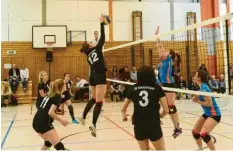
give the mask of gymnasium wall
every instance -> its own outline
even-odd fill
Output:
[[[34,25],[41,25],[41,21],[42,15],[41,10],[42,12],[42,4],[41,0],[1,0],[2,5],[1,8],[2,18],[1,25],[1,32],[2,30],[1,36],[1,40],[4,41],[31,41],[32,39],[32,35],[31,33],[33,24]]]
[[[170,7],[169,3],[165,3],[145,2],[120,2],[114,1],[113,4],[113,17],[114,27],[113,33],[114,37],[114,41],[128,41],[133,40],[132,29],[132,12],[135,11],[142,11],[142,15],[143,22],[142,27],[143,25],[143,38],[154,36],[153,35],[156,27],[159,25],[161,26],[161,32],[165,32],[169,30],[170,30]]]
[[[161,3],[151,2],[135,2],[113,1],[113,19],[114,25],[113,27],[114,41],[132,41],[132,11],[143,11],[143,38],[152,36],[157,25],[161,25],[161,32],[165,32],[170,30],[170,4],[165,2]],[[87,40],[93,40],[93,30],[99,30],[99,22],[98,20],[99,14],[103,13],[108,14],[108,1],[91,1],[47,0],[47,25],[67,25],[68,30],[87,30]],[[32,35],[31,25],[42,25],[42,4],[41,0],[2,0],[2,32],[1,36],[3,41],[32,41]],[[189,11],[197,12],[197,21],[200,21],[200,4],[196,3],[175,3],[175,28],[180,28],[186,26],[186,12]],[[85,36],[81,35],[75,39],[83,41]],[[106,31],[106,40],[108,40],[108,28]]]
[[[175,20],[174,25],[175,29],[178,29],[182,27],[187,26],[187,22],[186,18],[187,16],[187,12],[196,12],[196,21],[197,23],[201,22],[201,15],[200,4],[198,3],[175,3],[174,6],[174,15],[175,19],[173,20]]]

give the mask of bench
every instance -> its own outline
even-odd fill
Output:
[[[37,98],[33,97],[32,96],[32,81],[28,81],[28,88],[26,92],[24,92],[22,84],[22,83],[20,80],[16,93],[13,95],[16,96],[18,100],[18,104],[29,104],[34,100]],[[2,83],[6,82],[4,81],[0,82]]]

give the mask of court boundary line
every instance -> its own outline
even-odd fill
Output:
[[[15,114],[11,122],[5,135],[1,144],[1,149],[3,149],[3,147],[6,141],[11,129],[13,125],[17,114]]]
[[[125,132],[131,136],[136,140],[135,136],[126,130],[122,127],[120,126],[116,123],[103,114],[100,114],[109,121],[120,129]],[[153,150],[155,150],[153,148],[149,146],[150,149]]]
[[[229,139],[233,141],[233,138],[231,138],[227,136],[223,135],[219,133],[214,132],[210,132],[212,133],[223,137]],[[189,125],[193,125],[192,126],[195,124],[192,124],[186,121],[182,120],[180,120],[180,121]]]
[[[200,116],[194,113],[190,112],[185,112],[188,114],[193,115],[198,117],[202,116],[200,114]],[[231,126],[233,127],[233,124],[225,123],[227,122],[221,122],[220,120],[219,124],[221,124],[221,123],[226,125]],[[221,114],[221,116],[222,116],[222,115]],[[232,116],[232,115],[231,114],[231,116]]]

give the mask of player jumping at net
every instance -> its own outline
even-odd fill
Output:
[[[75,119],[73,106],[71,100],[72,91],[71,93],[71,87],[73,84],[74,83],[70,80],[70,76],[69,73],[65,73],[64,76],[63,76],[66,87],[64,88],[66,88],[64,92],[62,94],[62,100],[59,108],[57,112],[58,114],[62,114],[63,116],[64,112],[64,105],[65,103],[68,107],[70,115],[72,119],[72,123],[77,124],[79,124],[77,120]]]
[[[48,81],[48,76],[46,72],[44,71],[39,71],[38,74],[38,81],[39,79],[38,88],[38,95],[36,103],[37,110],[39,107],[39,106],[44,98],[47,94],[49,90]]]
[[[52,123],[53,123],[54,119],[60,122],[63,126],[67,126],[68,124],[67,120],[62,118],[55,113],[56,110],[59,106],[59,104],[61,100],[61,94],[64,88],[64,81],[61,79],[59,79],[52,83],[47,96],[46,95],[40,104],[38,110],[35,115],[33,121],[33,128],[44,141],[44,145],[42,146],[41,150],[46,150],[52,146],[53,145],[54,146],[56,150],[65,150],[64,144],[60,142],[60,139]]]
[[[138,70],[137,77],[137,84],[131,87],[128,92],[122,108],[123,121],[126,121],[128,115],[126,112],[127,108],[131,101],[134,103],[134,112],[132,118],[134,129],[135,137],[137,140],[141,150],[150,150],[149,145],[149,139],[156,150],[165,150],[165,144],[163,135],[160,123],[160,117],[162,118],[166,116],[169,111],[166,98],[163,90],[160,85],[155,84],[155,76],[154,72],[152,68],[147,66],[143,66]],[[160,112],[160,103],[163,109],[163,112]]]
[[[221,119],[221,113],[219,108],[214,97],[206,96],[201,96],[194,96],[192,99],[194,102],[199,104],[202,106],[204,113],[198,120],[195,125],[192,131],[193,136],[200,150],[202,150],[203,149],[202,144],[202,140],[206,143],[210,150],[215,150],[215,146],[214,143],[209,134],[216,126],[220,121]],[[203,70],[199,70],[196,74],[195,78],[195,82],[199,85],[200,89],[200,91],[207,92],[212,92],[209,86],[208,85],[208,73]]]
[[[170,50],[165,49],[160,41],[160,40],[158,37],[156,40],[157,46],[161,60],[160,66],[159,69],[159,76],[161,81],[162,86],[166,87],[175,88],[175,83],[174,78],[172,74],[173,71],[172,70],[173,62],[172,57],[169,51]],[[179,122],[179,118],[177,110],[175,103],[176,96],[175,92],[167,91],[165,91],[166,96],[168,103],[169,110],[169,114],[174,125],[174,132],[172,136],[175,138],[181,134],[182,133],[182,129],[180,127]],[[158,26],[155,33],[156,37],[159,33],[159,27]]]
[[[85,120],[87,115],[91,108],[95,105],[93,113],[93,119],[92,124],[89,128],[93,136],[96,137],[96,125],[99,115],[101,111],[106,92],[106,72],[107,70],[105,64],[103,53],[102,51],[105,40],[104,22],[105,16],[101,14],[100,21],[101,31],[101,35],[98,43],[96,46],[92,46],[90,43],[85,42],[80,50],[81,53],[85,53],[87,56],[87,60],[91,69],[90,77],[89,80],[91,88],[92,95],[92,99],[88,101],[88,102],[84,110],[83,114],[79,119],[81,124],[85,125]]]

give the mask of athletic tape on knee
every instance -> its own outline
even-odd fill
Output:
[[[58,142],[60,143],[58,143],[53,147],[57,150],[65,150],[65,148],[63,144],[64,143]]]
[[[102,107],[103,103],[103,102],[100,101],[96,103],[97,108],[98,107]]]
[[[202,136],[199,135],[201,134],[194,131],[192,131],[192,134],[195,140],[196,139],[197,140],[198,139]]]
[[[168,106],[169,108],[169,114],[174,114],[178,111],[177,110],[175,105],[170,105]]]
[[[200,135],[204,142],[207,143],[208,143],[211,139],[210,135],[207,133],[201,133]]]
[[[53,145],[48,141],[44,141],[44,145],[49,148],[50,147]]]

